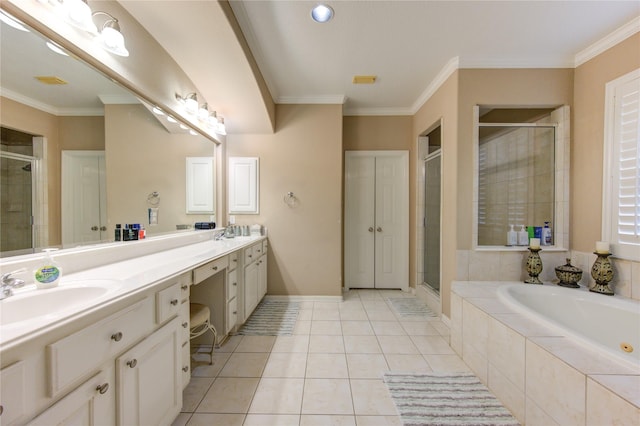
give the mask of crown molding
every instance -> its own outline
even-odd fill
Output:
[[[451,58],[438,73],[434,79],[430,82],[426,89],[414,103],[410,109],[413,115],[427,102],[440,87],[453,73],[459,69],[460,65],[460,58],[457,56]]]
[[[640,15],[631,21],[579,52],[575,56],[573,65],[574,69],[600,54],[628,38],[636,33],[640,32]]]
[[[414,114],[410,108],[394,107],[391,108],[387,107],[383,107],[379,108],[348,108],[343,111],[343,116],[410,116]]]
[[[58,108],[15,92],[9,89],[4,88],[0,88],[0,93],[2,96],[30,107],[56,116],[104,116],[104,108]]]
[[[548,58],[512,58],[508,59],[502,58],[462,58],[459,60],[458,69],[514,69],[537,68],[574,68],[574,63],[573,58]]]

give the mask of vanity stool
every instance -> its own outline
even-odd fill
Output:
[[[213,362],[213,353],[217,338],[217,331],[210,321],[210,308],[204,304],[194,303],[190,303],[190,339],[195,338],[209,331],[211,331],[213,335],[213,339],[210,354],[210,366]]]

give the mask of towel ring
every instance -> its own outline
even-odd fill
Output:
[[[148,195],[147,200],[148,205],[155,207],[157,207],[160,203],[160,197],[159,192],[155,191]]]
[[[291,208],[295,207],[297,205],[298,201],[293,192],[288,192],[283,198],[284,203]]]

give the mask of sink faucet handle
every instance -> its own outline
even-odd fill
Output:
[[[24,285],[24,280],[16,278],[12,276],[21,273],[26,272],[26,268],[20,268],[20,269],[7,273],[3,274],[0,278],[0,283],[1,281],[2,286],[15,287],[20,287]]]

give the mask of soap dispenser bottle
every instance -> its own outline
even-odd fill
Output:
[[[53,248],[43,250],[46,254],[45,258],[42,265],[34,271],[34,278],[37,289],[44,289],[56,287],[59,283],[62,273],[62,268],[52,259],[51,253],[58,249]]]
[[[544,222],[544,227],[542,230],[542,236],[541,240],[543,245],[551,245],[553,244],[551,231],[548,220]]]
[[[518,235],[517,239],[518,245],[523,246],[527,246],[529,242],[529,235],[525,225],[522,225],[520,231],[518,231]]]
[[[518,242],[517,236],[517,232],[514,229],[514,225],[509,225],[510,227],[509,231],[507,233],[507,245],[510,246],[516,246]]]

